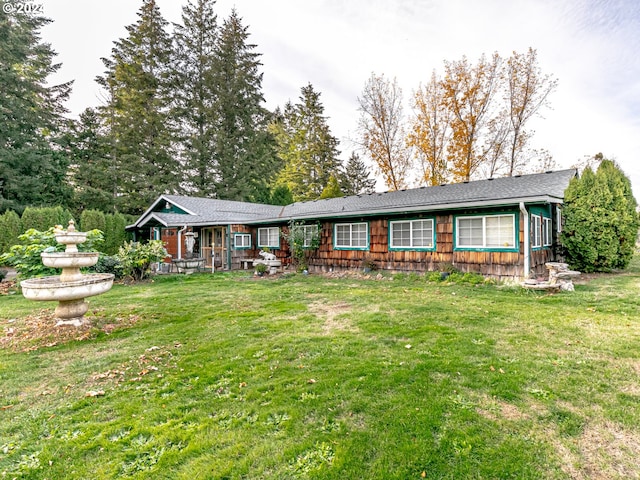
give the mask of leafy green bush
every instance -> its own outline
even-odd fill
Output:
[[[168,254],[161,240],[153,240],[146,243],[132,242],[125,243],[119,250],[116,257],[120,262],[123,275],[132,277],[134,281],[138,281],[142,280],[148,276],[150,272],[150,267],[152,263],[160,261],[165,258]]]
[[[8,252],[0,256],[0,264],[5,264],[14,267],[18,273],[21,279],[49,275],[56,275],[60,270],[44,266],[42,262],[41,253],[45,251],[64,251],[65,246],[57,243],[55,236],[53,227],[43,232],[35,229],[30,229],[18,237],[20,244],[14,245],[10,248]],[[87,232],[87,242],[78,245],[78,251],[93,251],[96,245],[102,241],[102,232],[95,230]]]
[[[117,257],[108,255],[101,254],[95,266],[91,268],[91,271],[98,273],[109,273],[114,275],[116,279],[121,278],[122,276],[122,266],[120,261]]]

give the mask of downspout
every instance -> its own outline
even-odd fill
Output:
[[[524,226],[524,277],[525,279],[529,277],[530,267],[530,224],[528,211],[526,209],[524,202],[520,202],[520,210],[523,216]]]
[[[188,228],[186,224],[182,229],[178,230],[178,237],[177,242],[178,240],[178,259],[182,259],[181,248],[181,234]]]
[[[227,255],[227,270],[232,270],[232,261],[231,240],[231,232],[232,226],[230,223],[227,227],[226,232]]]

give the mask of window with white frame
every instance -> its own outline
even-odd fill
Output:
[[[543,246],[552,246],[552,222],[551,218],[546,218],[546,217],[542,219],[542,236]]]
[[[502,215],[474,216],[470,217],[456,217],[456,246],[459,248],[490,248],[494,249],[507,248],[515,248],[516,244],[515,214],[504,214]]]
[[[280,246],[280,242],[279,227],[266,227],[264,228],[258,228],[258,236],[257,241],[258,247],[279,248]]]
[[[394,221],[390,222],[390,248],[400,249],[404,248],[419,249],[429,249],[434,247],[434,223],[433,219],[419,219],[421,220],[399,221]]]
[[[531,228],[532,248],[540,248],[542,245],[541,237],[542,227],[542,217],[538,215],[531,215]]]
[[[251,248],[251,234],[245,233],[235,233],[234,236],[234,249],[247,249]]]
[[[314,241],[317,237],[319,233],[319,225],[303,225],[301,226],[303,233],[303,247],[307,248],[313,246]]]
[[[334,233],[334,247],[340,249],[368,249],[368,223],[359,223],[337,224],[336,223]]]
[[[558,204],[556,207],[556,220],[557,232],[560,233],[562,232],[562,210],[561,208]]]

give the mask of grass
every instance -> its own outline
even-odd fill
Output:
[[[394,279],[332,278],[300,275],[255,279],[244,273],[157,277],[153,283],[115,286],[109,293],[90,299],[92,328],[59,331],[52,327],[52,304],[31,303],[17,294],[0,298],[0,478],[51,479],[151,478],[156,479],[421,479],[640,479],[640,259],[636,257],[628,273],[596,277],[570,293],[547,295],[510,287],[429,283],[422,276],[406,275]]]

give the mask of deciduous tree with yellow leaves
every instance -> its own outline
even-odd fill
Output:
[[[410,163],[410,157],[406,147],[403,120],[402,91],[395,78],[391,82],[381,75],[372,74],[365,86],[361,97],[358,98],[360,117],[358,125],[360,145],[376,164],[388,188],[392,190],[398,190],[407,186]]]
[[[418,160],[421,174],[421,182],[431,186],[438,185],[446,182],[449,176],[446,151],[449,142],[451,113],[446,107],[443,101],[443,87],[441,82],[434,71],[429,83],[420,87],[414,94],[412,104],[414,112],[414,117],[411,123],[407,141],[408,146],[413,148],[414,158]]]

